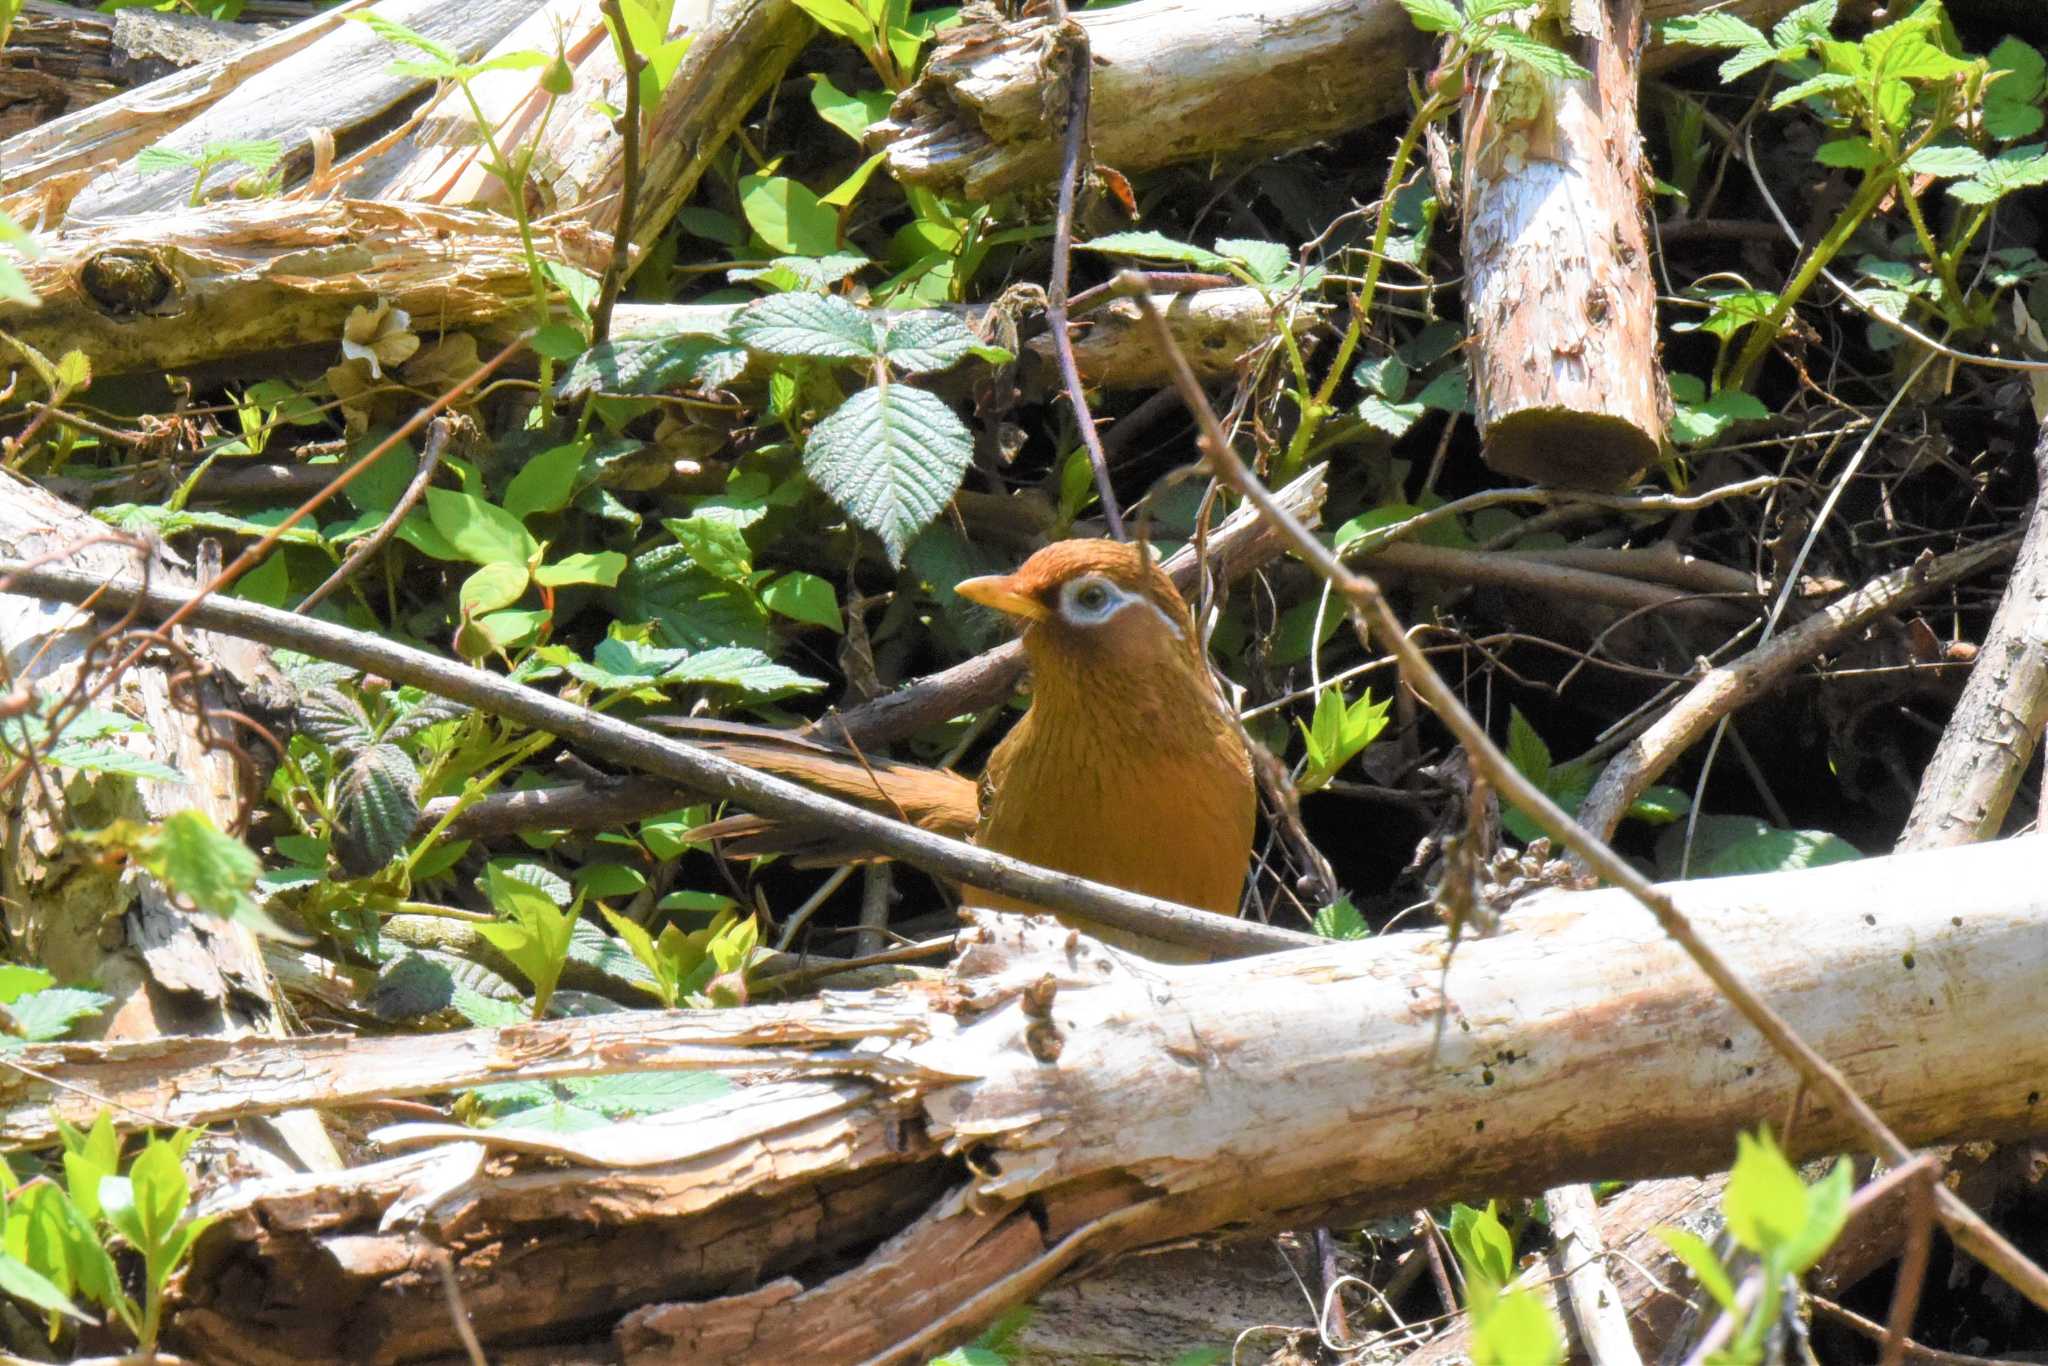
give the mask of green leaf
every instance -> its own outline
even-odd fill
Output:
[[[2048,64],[2038,50],[2018,38],[2007,36],[1987,56],[1993,73],[1983,88],[1982,118],[1985,130],[1999,141],[2012,141],[2039,131],[2045,120],[2040,98],[2048,77]]]
[[[365,877],[381,871],[405,852],[418,819],[421,776],[410,756],[396,744],[379,743],[357,755],[344,772],[336,804],[332,849],[343,871],[352,877]]]
[[[874,173],[887,159],[887,149],[873,153],[838,184],[819,198],[819,204],[844,209],[851,205]]]
[[[464,617],[474,617],[510,606],[523,596],[530,582],[529,573],[523,564],[498,563],[481,566],[465,580],[458,591],[458,602]]]
[[[50,1279],[10,1253],[0,1252],[0,1292],[25,1302],[49,1314],[61,1314],[88,1324],[98,1321],[80,1308]]]
[[[1861,852],[1842,838],[1825,831],[1780,829],[1752,816],[1701,814],[1694,823],[1694,846],[1688,873],[1695,878],[1767,873],[1819,866],[1858,859]],[[1682,823],[1668,828],[1658,842],[1657,857],[1660,869],[1670,876],[1677,876],[1686,830]]]
[[[1415,27],[1421,31],[1450,33],[1458,31],[1462,22],[1462,17],[1456,7],[1448,0],[1401,0],[1403,7],[1408,13]]]
[[[1143,230],[1112,233],[1074,244],[1075,248],[1134,256],[1146,259],[1177,262],[1212,271],[1221,271],[1228,263],[1226,259],[1213,252],[1173,239],[1154,231]]]
[[[618,606],[621,619],[653,622],[667,643],[691,649],[735,643],[764,649],[768,641],[767,616],[754,594],[721,581],[697,566],[686,547],[671,543],[634,557],[618,583]]]
[[[739,185],[741,210],[753,232],[775,252],[822,257],[839,247],[839,221],[837,212],[806,187],[783,176],[751,175],[741,178]]]
[[[535,582],[547,587],[587,584],[609,587],[616,585],[628,562],[623,553],[606,551],[574,553],[538,567],[532,575]]]
[[[1731,1314],[1737,1313],[1734,1284],[1710,1244],[1696,1234],[1684,1229],[1670,1226],[1659,1226],[1652,1231],[1693,1274],[1695,1279],[1723,1310]]]
[[[1866,137],[1845,137],[1825,141],[1815,150],[1814,159],[1818,164],[1847,169],[1865,169],[1877,163],[1877,151]]]
[[[734,268],[727,271],[727,278],[734,282],[759,282],[771,288],[785,291],[802,290],[817,293],[828,292],[852,275],[872,264],[869,258],[857,253],[840,252],[821,257],[777,256],[764,268]]]
[[[867,389],[853,395],[812,429],[803,453],[805,471],[816,485],[843,508],[855,522],[880,536],[892,564],[899,564],[911,538],[940,514],[958,489],[973,452],[972,436],[948,405],[929,392],[897,382]]]
[[[43,969],[24,964],[0,962],[0,1004],[11,1004],[27,995],[47,989],[55,984],[55,976]]]
[[[588,438],[547,448],[528,460],[507,484],[503,497],[504,508],[513,517],[522,521],[535,513],[552,513],[568,506],[574,495],[577,477],[590,448]]]
[[[430,487],[425,495],[433,528],[464,558],[478,565],[505,563],[526,567],[538,557],[539,545],[513,514],[472,494]]]
[[[15,1035],[28,1042],[43,1042],[63,1038],[77,1021],[99,1013],[112,1003],[112,997],[102,993],[78,988],[53,988],[27,995],[11,1003],[5,1012],[12,1018]]]
[[[1858,78],[1849,74],[1826,72],[1796,83],[1780,92],[1772,100],[1770,108],[1775,111],[1791,106],[1809,98],[1843,90],[1853,89],[1858,84]]]
[[[873,23],[851,0],[797,0],[798,7],[827,31],[852,41],[865,49],[872,46],[877,31]]]
[[[1837,10],[1837,0],[1812,0],[1786,14],[1772,30],[1772,42],[1780,49],[1802,48],[1808,44],[1826,39],[1835,21]]]
[[[1565,1360],[1565,1343],[1556,1320],[1544,1301],[1528,1290],[1516,1289],[1491,1301],[1482,1309],[1474,1298],[1472,1334],[1472,1359],[1475,1366],[1552,1366]]]
[[[1805,1187],[1766,1129],[1758,1135],[1738,1134],[1738,1151],[1722,1202],[1729,1232],[1742,1247],[1763,1257],[1789,1244],[1805,1227],[1808,1215],[1808,1195]]]
[[[770,355],[849,360],[868,360],[881,353],[882,339],[879,330],[863,311],[838,296],[795,293],[765,297],[749,305],[734,321],[729,330],[733,339],[752,350]]]
[[[1846,1222],[1853,1185],[1853,1175],[1849,1161],[1841,1157],[1823,1180],[1807,1188],[1807,1219],[1799,1231],[1779,1249],[1780,1264],[1787,1273],[1798,1276],[1811,1268],[1833,1244]]]
[[[617,337],[585,351],[567,367],[557,385],[557,396],[573,402],[598,392],[621,395],[648,395],[679,388],[710,389],[730,384],[744,372],[749,360],[747,352],[722,336],[689,335],[634,335]]]
[[[943,371],[970,355],[980,344],[979,339],[957,316],[933,311],[918,311],[892,316],[881,342],[881,355],[897,370],[907,373],[921,373]]]
[[[826,579],[803,571],[790,571],[773,580],[761,590],[761,600],[771,611],[794,620],[824,627],[836,632],[843,630],[835,589]]]
[[[664,682],[678,684],[718,685],[731,687],[757,697],[771,697],[823,689],[825,684],[772,661],[760,650],[728,645],[696,652],[664,675]]]
[[[1255,239],[1219,239],[1214,246],[1218,254],[1241,263],[1258,283],[1269,285],[1279,282],[1293,266],[1293,256],[1285,244]]]
[[[751,551],[740,528],[729,520],[698,514],[685,519],[665,519],[663,525],[688,552],[696,565],[719,580],[730,584],[747,585],[752,577]]]
[[[1972,148],[1960,145],[1926,146],[1908,157],[1904,164],[1906,170],[1914,174],[1945,178],[1972,176],[1981,171],[1988,163],[1986,158]]]
[[[1504,25],[1486,27],[1474,45],[1481,50],[1497,52],[1542,75],[1555,79],[1585,80],[1591,78],[1591,73],[1566,53],[1518,29]]]
[[[1428,411],[1421,402],[1392,403],[1375,396],[1368,395],[1357,405],[1356,414],[1369,425],[1391,437],[1401,437]]]
[[[1454,1202],[1449,1233],[1451,1242],[1468,1279],[1498,1289],[1512,1280],[1514,1273],[1514,1253],[1512,1240],[1497,1216],[1493,1201],[1483,1211]]]
[[[183,784],[189,781],[186,774],[165,764],[118,746],[95,743],[57,744],[42,754],[42,761],[54,767],[76,771],[104,773],[169,784]]]
[[[1685,816],[1691,810],[1691,799],[1686,793],[1667,786],[1658,785],[1650,788],[1632,802],[1626,813],[1626,818],[1641,820],[1654,825],[1667,825]]]
[[[1337,940],[1356,940],[1368,937],[1371,929],[1348,896],[1340,896],[1336,901],[1317,910],[1312,920],[1312,931],[1320,937]]]
[[[1551,775],[1552,758],[1549,748],[1518,708],[1511,708],[1508,742],[1506,750],[1507,757],[1517,770],[1539,786],[1547,785]]]
[[[1387,400],[1398,401],[1405,396],[1410,374],[1408,366],[1397,354],[1362,362],[1353,370],[1353,380],[1363,388]]]
[[[202,811],[189,809],[171,813],[160,827],[152,868],[174,892],[190,901],[199,912],[247,922],[247,914],[254,909],[249,897],[261,868],[260,860],[245,844],[219,831]]]
[[[837,88],[827,75],[811,72],[811,105],[823,120],[858,143],[864,140],[867,128],[887,115],[894,97],[891,91],[876,89],[849,94]]]

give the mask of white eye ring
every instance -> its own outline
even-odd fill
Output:
[[[1114,615],[1132,599],[1111,581],[1099,575],[1088,575],[1066,583],[1061,592],[1060,614],[1068,623],[1078,626],[1097,626]]]

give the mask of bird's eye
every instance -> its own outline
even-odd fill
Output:
[[[1064,595],[1065,616],[1076,624],[1093,624],[1104,620],[1121,605],[1122,595],[1109,583],[1099,578],[1090,577],[1078,580],[1068,585]]]

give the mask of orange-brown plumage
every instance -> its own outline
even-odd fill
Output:
[[[1216,913],[1236,915],[1250,856],[1256,808],[1252,769],[1241,730],[1212,680],[1190,610],[1172,583],[1142,547],[1104,540],[1070,540],[1042,548],[1011,575],[971,579],[957,586],[961,595],[1019,621],[1033,679],[1031,707],[991,754],[978,789],[960,775],[871,763],[825,750],[832,759],[767,743],[723,742],[718,747],[741,760],[947,834],[971,828],[976,843],[997,852]],[[1189,956],[1157,943],[1082,924],[1108,940],[1163,957]],[[1029,904],[967,888],[970,904],[1031,911]]]

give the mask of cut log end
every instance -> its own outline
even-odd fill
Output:
[[[1550,485],[1607,491],[1626,486],[1658,459],[1662,451],[1656,435],[1625,419],[1558,408],[1529,408],[1500,419],[1485,432],[1484,459],[1492,470]]]

